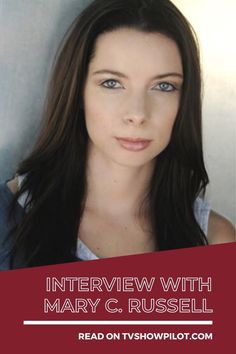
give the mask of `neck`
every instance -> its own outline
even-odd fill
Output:
[[[118,216],[122,214],[128,216],[136,216],[140,205],[143,200],[148,189],[154,166],[153,160],[145,165],[136,167],[130,166],[123,166],[105,158],[102,154],[90,148],[89,150],[87,168],[87,191],[86,208],[105,215]]]

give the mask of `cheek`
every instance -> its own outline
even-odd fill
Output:
[[[85,88],[84,101],[85,117],[87,117],[87,119],[93,119],[97,116],[101,117],[105,117],[115,110],[116,102],[116,100],[109,98],[105,95],[104,95],[102,91],[96,87],[90,87],[89,84],[86,90]]]
[[[174,97],[170,99],[163,100],[163,102],[159,102],[156,106],[156,110],[157,114],[156,115],[156,119],[154,119],[156,127],[160,129],[160,131],[165,132],[169,132],[171,133],[173,126],[175,122],[179,107],[179,99],[176,98],[178,97]]]
[[[101,101],[96,98],[96,93],[95,96],[91,89],[87,88],[85,91],[84,100],[85,121],[88,132],[98,125],[98,121],[101,121],[102,113],[102,106],[100,102]]]
[[[85,98],[84,102],[85,120],[88,133],[90,138],[95,137],[101,137],[107,135],[105,134],[110,134],[114,131],[115,127],[119,121],[118,117],[119,115],[120,104],[117,105],[117,100],[114,99],[114,97],[110,99],[104,98],[104,95],[92,95],[88,96],[94,98],[89,100]]]
[[[156,132],[154,134],[155,140],[155,149],[158,155],[162,150],[166,148],[170,141],[173,128],[176,118],[178,112],[179,104],[177,100],[170,100],[167,102],[164,103],[166,104],[159,105],[158,113],[154,118],[153,116],[153,121],[152,130]]]
[[[93,101],[85,103],[85,120],[87,131],[89,136],[92,141],[97,141],[103,139],[104,141],[104,136],[111,130],[111,126],[112,126],[109,112],[105,109],[104,105],[98,100],[93,100]]]

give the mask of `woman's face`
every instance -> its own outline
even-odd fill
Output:
[[[181,93],[181,88],[183,80],[183,71],[180,53],[175,42],[161,33],[146,33],[134,29],[122,28],[117,30],[103,34],[97,38],[94,55],[89,65],[88,73],[85,85],[84,96],[85,119],[89,138],[90,149],[104,158],[124,166],[141,166],[151,162],[159,154],[164,150],[169,143],[173,126],[178,111]]]

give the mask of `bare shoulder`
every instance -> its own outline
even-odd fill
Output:
[[[7,185],[10,190],[12,193],[13,194],[15,194],[18,190],[18,181],[16,176],[15,178],[7,182]]]
[[[208,239],[210,244],[218,244],[222,243],[235,242],[236,240],[236,231],[234,227],[230,221],[221,215],[212,210],[211,211],[209,216],[208,233]]]

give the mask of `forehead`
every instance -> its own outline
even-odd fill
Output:
[[[118,68],[132,72],[136,72],[141,69],[148,73],[153,74],[153,71],[167,72],[172,71],[176,71],[182,74],[182,63],[180,53],[176,43],[168,37],[158,32],[151,33],[143,32],[138,30],[126,28],[122,28],[109,32],[105,33],[99,36],[95,44],[94,56],[90,63],[90,67],[95,69],[102,67],[113,67]]]

